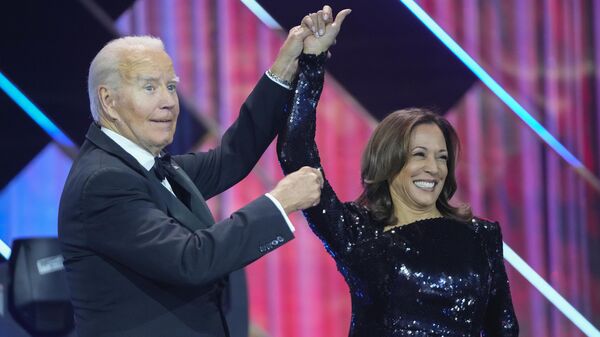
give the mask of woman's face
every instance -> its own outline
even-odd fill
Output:
[[[405,165],[390,184],[390,191],[394,202],[404,204],[395,206],[403,206],[419,212],[426,212],[435,209],[435,204],[443,188],[448,171],[447,165],[448,155],[445,139],[441,130],[436,124],[420,124],[413,129],[410,139],[408,156]]]

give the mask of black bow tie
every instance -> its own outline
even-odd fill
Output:
[[[165,153],[160,157],[155,157],[155,163],[153,167],[153,169],[158,179],[162,182],[166,177],[170,176],[169,170],[172,168],[171,160],[171,156],[169,153]]]

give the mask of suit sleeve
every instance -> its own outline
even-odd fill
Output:
[[[97,172],[89,178],[84,188],[82,206],[87,219],[84,223],[87,243],[90,248],[99,254],[109,258],[149,278],[166,283],[185,285],[201,285],[208,284],[224,276],[230,272],[241,268],[275,248],[292,239],[292,235],[275,205],[264,196],[257,199],[232,214],[229,218],[215,224],[209,228],[193,232],[185,228],[158,208],[149,196],[150,192],[142,176],[113,169],[105,169]]]
[[[484,322],[483,337],[514,337],[519,335],[519,328],[516,316],[514,310],[511,297],[509,283],[504,263],[503,254],[503,244],[501,230],[498,223],[492,223],[487,233],[488,252],[491,268],[491,275],[492,279],[487,308],[485,313]]]
[[[185,170],[203,195],[207,199],[226,190],[247,176],[275,137],[286,116],[286,105],[289,101],[292,92],[275,83],[264,74],[256,86],[241,107],[239,117],[228,129],[223,136],[219,147],[204,153],[194,153],[178,156],[174,156],[174,160]]]

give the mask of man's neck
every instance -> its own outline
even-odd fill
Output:
[[[107,135],[110,138],[119,146],[125,151],[135,158],[146,170],[150,170],[154,164],[154,158],[156,155],[115,131],[101,125],[101,131]]]

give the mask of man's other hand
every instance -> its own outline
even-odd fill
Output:
[[[284,177],[270,193],[270,195],[277,199],[287,214],[295,211],[304,209],[315,206],[320,202],[321,191],[324,181],[321,171],[317,169],[306,166]]]

